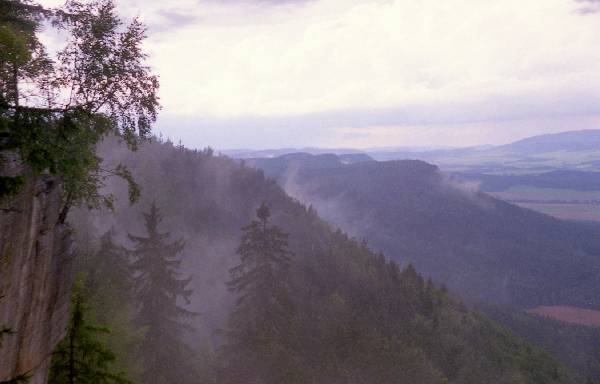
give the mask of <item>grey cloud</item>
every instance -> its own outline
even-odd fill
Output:
[[[175,138],[199,147],[210,145],[216,145],[221,148],[244,147],[260,148],[280,147],[286,143],[295,143],[299,146],[309,146],[331,138],[337,128],[365,128],[377,126],[390,126],[453,125],[496,122],[500,123],[530,119],[547,119],[589,116],[600,116],[600,90],[592,89],[583,91],[548,94],[497,96],[470,103],[462,103],[448,102],[444,104],[407,106],[394,108],[342,110],[283,117],[262,117],[250,116],[228,119],[205,118],[200,116],[184,118],[175,116],[164,116],[159,120],[158,131],[167,132]]]
[[[159,32],[173,30],[196,24],[211,25],[223,23],[222,14],[213,15],[212,19],[206,15],[201,16],[197,9],[190,9],[188,13],[180,10],[176,11],[168,9],[160,9],[155,13],[160,21],[155,21],[149,25],[153,32]],[[312,2],[317,0],[197,0],[197,6],[199,9],[208,4],[230,4],[242,6],[247,5],[255,8],[276,7],[285,5],[296,4],[300,5]]]
[[[284,5],[296,3],[306,3],[311,2],[317,0],[207,0],[210,1],[217,1],[223,3],[237,3],[242,4],[247,3],[258,4],[269,5],[273,6]],[[201,2],[204,0],[200,0]]]
[[[574,1],[580,5],[580,6],[576,11],[580,14],[585,15],[594,14],[600,12],[600,0],[576,0]]]
[[[160,20],[160,21],[152,23],[149,27],[155,32],[175,29],[195,24],[199,22],[201,18],[197,15],[192,12],[188,13],[161,9],[156,13]]]

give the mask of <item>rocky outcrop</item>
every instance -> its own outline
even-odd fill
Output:
[[[58,341],[64,336],[69,312],[69,296],[72,280],[72,256],[69,227],[57,222],[61,205],[59,186],[55,179],[49,176],[30,177],[18,196],[0,203],[0,297],[0,326],[10,327],[14,333],[5,337],[0,348],[0,382],[21,373],[29,373],[31,377],[30,384],[46,383],[51,354]],[[10,163],[5,162],[0,174],[10,174]],[[19,166],[12,162],[12,170]]]

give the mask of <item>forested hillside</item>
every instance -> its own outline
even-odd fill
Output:
[[[141,5],[115,4],[112,0],[70,1],[59,7],[47,7],[28,0],[0,0],[0,349],[0,384],[283,384],[449,384],[560,384],[589,382],[586,369],[573,371],[473,308],[473,298],[525,307],[574,299],[569,303],[598,306],[596,253],[600,248],[593,227],[576,227],[505,204],[440,174],[435,167],[421,162],[379,163],[359,152],[338,156],[291,156],[273,161],[270,175],[207,149],[193,151],[151,135],[161,107],[178,116],[172,105],[193,102],[187,109],[212,114],[209,100],[177,91],[178,79],[167,76],[170,91],[159,94],[162,42],[174,49],[170,27],[191,27],[198,19],[221,26],[238,25],[245,13],[220,12],[216,1],[205,14],[191,15],[201,4],[167,8],[145,3],[147,14],[129,14]],[[510,316],[503,321],[525,336],[538,341],[530,329],[539,323]],[[215,88],[206,87],[206,96],[247,94],[225,92],[218,74]],[[184,83],[199,74],[189,57],[176,63],[190,69]],[[572,355],[577,363],[594,353],[594,347]],[[210,52],[187,45],[172,52]],[[576,340],[590,334],[576,329],[567,335]],[[264,1],[247,8],[262,16]],[[159,39],[145,40],[150,30],[161,31]],[[309,191],[318,209],[303,203]],[[260,103],[248,106],[248,112],[261,114]],[[466,305],[456,291],[466,294],[470,302]],[[543,332],[551,332],[555,326],[544,323]],[[118,15],[121,11],[133,18],[127,22]],[[236,87],[243,83],[226,75]],[[268,175],[279,177],[285,189]],[[374,239],[372,247],[361,238]],[[555,340],[543,338],[541,346]]]
[[[289,198],[275,182],[267,179],[259,172],[209,151],[189,151],[168,142],[143,145],[135,154],[110,141],[102,148],[105,158],[127,164],[143,190],[141,202],[129,208],[120,198],[115,212],[97,211],[90,217],[82,210],[73,213],[70,219],[77,230],[78,250],[88,255],[80,268],[89,275],[99,252],[98,237],[111,227],[114,231],[114,242],[131,249],[136,245],[127,239],[128,232],[139,238],[149,228],[140,217],[155,202],[163,218],[157,233],[170,232],[171,239],[182,238],[186,244],[181,250],[184,269],[190,275],[191,305],[186,308],[198,313],[187,322],[195,331],[189,330],[184,343],[196,352],[188,355],[200,378],[232,383],[268,382],[305,383],[506,383],[548,383],[571,382],[565,370],[541,351],[520,341],[484,316],[470,310],[444,290],[425,280],[411,266],[390,261],[322,221],[314,211]],[[279,280],[282,294],[277,296],[273,310],[281,315],[267,318],[278,325],[265,333],[251,324],[264,312],[235,300],[246,288],[235,283],[237,274],[230,275],[229,269],[248,260],[253,238],[264,232],[249,227],[242,228],[254,219],[277,238],[274,254],[288,255],[275,258],[285,279]],[[107,326],[121,330],[128,326],[113,320],[127,318],[124,314],[104,320]],[[126,193],[124,185],[106,186],[118,196]],[[255,211],[264,200],[270,215]],[[250,246],[239,246],[241,241],[250,241]],[[133,308],[140,304],[131,298]],[[121,303],[117,308],[129,308]],[[135,368],[129,372],[135,378]]]
[[[328,156],[308,156],[290,155],[293,160],[287,157],[250,160],[249,162],[277,180],[290,194],[315,207],[322,216],[352,234],[367,240],[372,247],[403,263],[413,262],[418,270],[469,298],[527,308],[539,305],[568,304],[594,308],[600,306],[600,280],[596,272],[600,266],[600,234],[592,227],[563,221],[506,203],[479,191],[477,185],[461,182],[443,174],[435,166],[419,161],[364,162],[347,165]]]
[[[435,166],[418,161],[368,162],[347,166],[333,156],[318,156],[295,154],[272,159],[257,159],[248,161],[279,181],[289,193],[315,206],[321,215],[346,230],[367,240],[370,245],[402,263],[411,262],[422,272],[449,286],[474,302],[487,312],[520,335],[551,351],[555,356],[579,371],[596,377],[600,375],[600,361],[598,357],[598,334],[594,329],[570,326],[554,321],[546,321],[521,312],[541,304],[557,305],[566,303],[591,308],[597,308],[598,276],[598,227],[562,221],[503,202],[479,191],[479,185],[466,183],[440,173]]]

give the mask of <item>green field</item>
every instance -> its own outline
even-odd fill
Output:
[[[600,221],[600,191],[585,191],[562,189],[541,188],[528,186],[514,186],[505,191],[492,194],[503,200],[515,203],[520,206],[563,219],[594,221]]]
[[[543,213],[562,219],[573,220],[595,221],[600,222],[600,205],[584,204],[555,204],[533,203],[518,203],[517,205]]]
[[[600,201],[600,190],[588,191],[584,191],[568,189],[558,189],[534,187],[525,185],[521,186],[515,186],[510,188],[505,191],[493,193],[494,195],[505,200],[537,200],[541,201],[558,200],[574,202]]]

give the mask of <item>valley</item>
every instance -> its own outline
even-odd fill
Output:
[[[319,214],[352,235],[403,264],[411,263],[426,275],[443,284],[522,336],[543,345],[568,364],[595,375],[600,374],[600,365],[594,347],[600,335],[585,328],[571,330],[565,320],[571,320],[572,316],[553,316],[559,323],[546,322],[531,315],[530,308],[554,308],[548,313],[555,315],[555,308],[580,308],[581,313],[594,314],[600,307],[597,300],[599,285],[597,272],[600,268],[600,227],[593,224],[596,217],[599,178],[596,173],[558,170],[548,173],[525,175],[493,175],[469,173],[445,173],[433,165],[413,160],[391,161],[376,161],[349,155],[358,161],[342,160],[340,155],[315,155],[298,153],[271,158],[246,159],[245,163],[259,168],[285,188],[288,193],[304,203],[313,206]],[[581,351],[576,354],[567,354],[561,345]],[[549,205],[555,212],[542,212]],[[537,210],[527,209],[533,204]],[[563,189],[566,184],[574,189]]]
[[[490,1],[268,0],[168,0],[0,0],[0,384],[600,384],[600,128],[600,82],[600,0]]]

